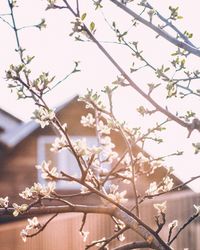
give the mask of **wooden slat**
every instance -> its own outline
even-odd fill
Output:
[[[79,232],[80,224],[81,226],[82,214],[64,214],[60,215],[52,221],[42,233],[35,237],[30,239],[25,244],[21,239],[19,235],[20,231],[26,226],[26,221],[12,222],[0,225],[0,249],[3,250],[58,250],[79,250],[84,249],[85,244],[97,239],[101,239],[103,236],[108,237],[112,235],[113,231],[113,222],[105,215],[88,215],[87,222],[84,227],[84,231],[89,231],[88,241],[84,244],[82,237]],[[176,195],[170,197],[166,197],[168,206],[168,210],[167,223],[160,235],[167,239],[168,231],[167,224],[177,218],[179,221],[179,225],[181,225],[185,222],[185,218],[189,218],[192,212],[195,212],[192,204],[200,204],[200,199],[199,195],[189,194],[189,193],[184,196]],[[175,250],[187,248],[194,250],[200,249],[200,242],[199,238],[200,230],[200,220],[198,220],[186,228],[173,246]],[[145,205],[141,207],[141,216],[146,222],[154,227],[152,217],[157,214],[153,206],[153,202],[149,201]],[[128,242],[139,239],[135,233],[129,230],[126,234],[126,241]],[[39,217],[40,222],[45,222],[50,216],[50,215]],[[119,241],[114,241],[111,246],[111,250],[115,246],[119,246]],[[163,202],[160,198],[157,202]]]

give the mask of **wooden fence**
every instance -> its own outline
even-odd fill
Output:
[[[81,214],[73,214],[62,214],[49,224],[43,232],[33,238],[28,239],[26,243],[22,241],[19,235],[20,231],[26,226],[26,220],[6,223],[0,225],[0,250],[81,250],[85,248],[85,244],[92,240],[100,239],[104,237],[108,237],[112,235],[113,231],[113,223],[106,215],[88,215],[87,223],[84,228],[84,231],[90,231],[87,242],[84,244],[82,237],[79,232],[82,218]],[[192,205],[195,204],[200,205],[200,195],[188,193],[183,194],[179,193],[166,198],[168,206],[167,213],[167,222],[170,222],[175,219],[178,219],[180,227],[185,222],[184,218],[188,218],[195,210]],[[200,221],[198,219],[185,229],[173,246],[175,250],[182,250],[185,248],[189,248],[189,250],[200,250]],[[152,205],[152,201],[149,201],[146,205],[141,208],[141,215],[144,220],[148,222],[149,225],[152,225],[153,221],[152,219],[156,212]],[[134,232],[128,231],[126,234],[126,241],[129,242],[138,239]],[[161,235],[166,239],[168,235],[167,225],[162,231]],[[51,215],[41,216],[40,221],[46,221]],[[111,250],[115,246],[119,245],[119,241],[115,241],[110,247]],[[157,202],[163,202],[160,198]]]

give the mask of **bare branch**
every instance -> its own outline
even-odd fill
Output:
[[[123,250],[138,249],[136,248],[140,249],[143,248],[154,249],[156,248],[152,248],[150,244],[146,242],[142,242],[138,241],[140,242],[135,242],[126,244],[119,247],[112,249],[115,250]]]
[[[146,195],[141,199],[139,203],[141,203],[145,200],[143,199],[151,199],[155,197],[163,195],[167,193],[169,193],[175,191],[179,191],[188,184],[193,181],[200,178],[200,174],[199,176],[192,177],[187,181],[176,186],[170,190],[162,192],[157,194],[151,195]]]
[[[199,213],[196,213],[190,217],[187,222],[182,225],[182,226],[175,235],[168,243],[168,245],[171,245],[173,242],[185,228],[193,221],[198,217],[199,217]]]
[[[185,35],[171,22],[162,15],[156,10],[156,14],[160,19],[161,20],[167,25],[165,26],[168,26],[173,30],[188,44],[193,47],[197,48],[189,39],[186,35]],[[151,8],[149,9],[154,9],[152,5],[151,5],[147,2],[143,5],[146,7]]]
[[[20,44],[18,32],[16,25],[15,19],[14,17],[13,6],[12,1],[8,0],[8,3],[10,10],[11,13],[10,14],[11,16],[13,29],[14,31],[17,44],[17,51],[19,52],[20,58],[23,63],[25,63],[23,57],[23,51],[24,51]]]
[[[181,48],[198,57],[200,57],[200,51],[198,48],[194,47],[187,43],[180,41],[176,38],[167,33],[166,31],[154,25],[149,21],[148,21],[121,3],[119,1],[115,0],[109,0],[121,9],[133,17],[137,20],[142,23],[146,26],[153,30],[159,35],[165,39],[169,42],[180,48]]]
[[[58,205],[54,206],[31,207],[29,211],[19,215],[18,217],[30,216],[35,215],[40,215],[56,213],[67,213],[71,212],[80,213],[90,213],[103,214],[107,214],[112,215],[114,211],[114,208],[112,207],[100,206],[101,205],[95,206],[78,205],[70,206],[56,206]],[[10,208],[12,207],[8,208],[0,208],[0,218],[7,217],[5,218],[12,217],[13,217],[14,208]]]
[[[45,224],[40,227],[39,230],[32,234],[28,234],[25,236],[30,238],[33,237],[37,235],[44,230],[49,223],[59,214],[57,213],[51,217],[49,217],[51,218],[47,220]]]

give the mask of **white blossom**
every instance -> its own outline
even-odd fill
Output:
[[[19,204],[13,203],[12,205],[14,209],[13,215],[16,217],[17,216],[21,213],[25,212],[27,210],[28,206],[27,204],[17,205]]]
[[[127,191],[125,190],[121,192],[116,191],[118,190],[118,185],[112,184],[110,186],[110,194],[109,192],[108,197],[112,199],[114,201],[120,204],[126,203],[129,200],[123,197],[126,195]]]
[[[54,176],[56,179],[59,175],[58,171],[57,173],[57,168],[55,167],[54,166],[51,170],[49,167],[51,163],[49,160],[49,162],[43,161],[41,165],[36,165],[37,170],[38,169],[41,169],[42,173],[42,175],[41,175],[43,179],[52,180],[54,180]]]
[[[128,200],[129,199],[123,197],[127,194],[127,191],[125,190],[121,192],[117,192],[114,194],[110,194],[108,195],[109,197],[110,198],[116,202],[120,204],[123,204],[127,202]]]
[[[40,106],[39,109],[36,109],[33,114],[34,114],[34,117],[33,117],[41,126],[43,128],[48,125],[49,125],[50,121],[54,119],[55,118],[55,114],[53,110],[49,110],[46,108]]]
[[[79,139],[73,142],[73,146],[78,156],[84,156],[89,154],[90,152],[86,142],[86,139],[84,138],[80,139]]]
[[[46,185],[42,185],[39,183],[34,183],[34,186],[31,187],[32,191],[33,192],[37,194],[38,195],[45,197],[50,197],[51,193],[55,191],[56,185],[56,183],[54,182],[47,182],[49,183],[45,186]]]
[[[119,241],[121,241],[121,242],[125,240],[127,238],[123,235],[125,234],[120,234],[118,237]]]
[[[85,241],[86,243],[87,238],[89,234],[89,232],[87,231],[81,231],[80,234],[82,235],[84,243]]]
[[[0,207],[2,207],[7,208],[8,206],[9,201],[7,196],[4,198],[0,197]]]
[[[96,245],[97,247],[101,247],[103,245],[106,240],[106,238],[104,236],[102,239],[98,240],[97,244]],[[108,249],[106,245],[105,249]]]
[[[164,178],[164,182],[163,191],[170,191],[172,188],[174,184],[173,179],[168,176]]]
[[[196,210],[196,214],[199,214],[200,216],[200,204],[199,206],[195,205],[193,205]]]
[[[67,142],[65,136],[63,135],[59,138],[57,137],[54,142],[53,144],[52,142],[52,146],[50,150],[54,152],[54,151],[57,152],[67,146]]]
[[[168,224],[168,228],[171,229],[172,228],[176,228],[178,225],[178,220],[173,220],[172,222]]]
[[[27,237],[28,233],[26,229],[22,229],[20,233],[20,235],[23,241],[26,242],[27,241]]]
[[[166,201],[165,201],[162,203],[153,204],[154,208],[157,210],[158,214],[163,213],[165,213],[167,208],[166,203]]]
[[[32,219],[27,219],[28,223],[27,227],[26,225],[26,230],[30,230],[36,228],[37,228],[41,225],[40,224],[37,218],[38,217],[33,217]]]
[[[147,195],[154,195],[158,194],[158,187],[156,182],[151,182],[153,183],[150,183],[149,189],[146,190]]]
[[[23,192],[18,194],[24,199],[29,200],[32,198],[33,194],[31,189],[27,187],[26,187],[24,191],[21,191]]]
[[[41,226],[37,218],[38,217],[34,217],[31,219],[27,219],[28,223],[28,225],[24,228],[26,229],[24,229],[20,232],[20,236],[21,236],[23,241],[26,242],[27,238],[29,234],[29,231],[33,230],[31,229],[36,229],[41,227]]]
[[[89,191],[88,188],[82,185],[81,188],[81,193],[84,194],[88,192]]]
[[[92,114],[90,113],[88,113],[87,116],[81,116],[81,120],[80,123],[85,127],[93,127],[95,122],[95,120]]]
[[[98,131],[102,134],[110,134],[110,129],[106,124],[105,125],[101,119],[98,123],[97,128]]]
[[[101,138],[100,143],[104,146],[106,146],[110,148],[114,148],[115,146],[112,142],[110,137],[108,136],[104,136],[106,137]]]

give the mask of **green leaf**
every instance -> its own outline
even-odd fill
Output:
[[[87,14],[88,13],[84,13],[81,15],[81,19],[82,21],[86,18]]]
[[[166,72],[171,69],[168,67],[164,69],[164,72]]]
[[[96,23],[92,22],[90,24],[90,29],[92,32],[95,28],[95,24]]]

